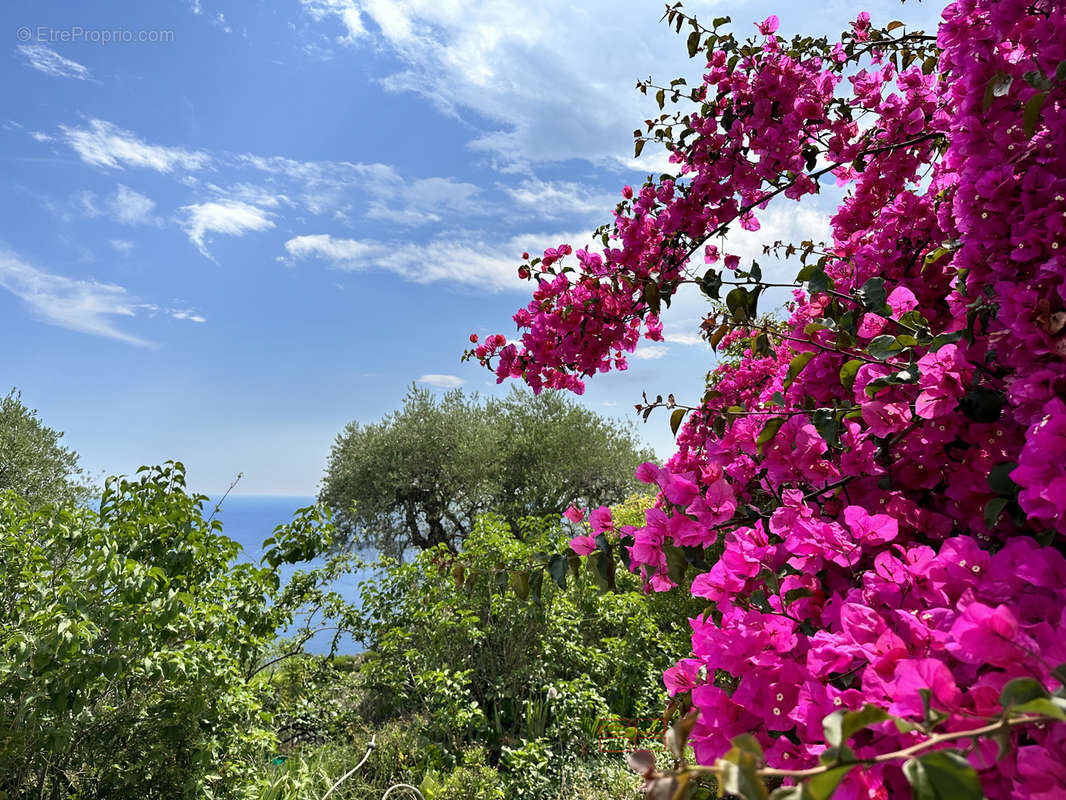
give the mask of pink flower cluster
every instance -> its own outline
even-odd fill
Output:
[[[692,654],[664,676],[671,694],[687,692],[702,714],[691,739],[701,762],[712,762],[740,732],[757,736],[773,768],[813,766],[825,747],[821,720],[833,711],[873,703],[899,716],[921,721],[929,707],[948,716],[941,730],[964,730],[1001,713],[1000,691],[1012,677],[1034,677],[1053,690],[1052,669],[1066,659],[1066,185],[1066,5],[1048,0],[960,0],[945,9],[938,33],[939,64],[899,69],[876,48],[867,48],[841,92],[844,67],[859,60],[842,43],[803,59],[787,53],[774,16],[757,25],[762,42],[736,63],[722,50],[709,58],[693,140],[672,152],[680,177],[624,192],[604,252],[577,251],[577,271],[557,271],[560,249],[544,255],[533,301],[514,317],[523,335],[520,347],[491,336],[476,354],[502,378],[522,377],[533,387],[583,389],[582,378],[624,364],[641,335],[661,337],[657,300],[677,290],[686,258],[701,249],[712,265],[722,256],[706,239],[733,221],[757,230],[757,212],[779,194],[795,200],[816,191],[823,172],[851,189],[835,215],[822,289],[796,292],[796,307],[776,348],[716,369],[714,390],[677,435],[678,452],[664,467],[645,463],[636,474],[660,493],[642,528],[615,530],[604,509],[593,512],[592,530],[628,547],[629,562],[653,590],[672,589],[670,556],[711,551],[718,557],[690,586],[713,607],[692,622]],[[989,798],[1066,798],[1066,725],[1013,731],[1013,748],[998,761],[995,743],[984,743],[969,755]],[[893,798],[910,792],[898,763],[849,772],[835,798]],[[901,749],[920,737],[885,722],[859,733],[851,744],[860,758]],[[848,41],[870,43],[871,21],[865,13],[854,23]],[[577,537],[572,548],[583,555],[598,549],[595,537]],[[809,165],[812,148],[831,166],[816,173]]]

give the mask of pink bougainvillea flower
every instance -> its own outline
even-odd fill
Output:
[[[584,535],[571,538],[570,545],[571,549],[579,556],[586,556],[597,550],[597,545],[593,537]]]

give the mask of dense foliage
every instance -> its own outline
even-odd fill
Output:
[[[456,389],[439,398],[427,389],[411,388],[400,410],[371,425],[349,424],[334,445],[320,492],[320,501],[334,510],[338,527],[351,543],[398,556],[410,547],[424,549],[443,544],[456,548],[481,513],[498,513],[514,527],[523,516],[560,515],[572,503],[617,503],[637,486],[632,473],[646,456],[631,430],[599,416],[564,397],[550,393],[537,396],[516,390],[505,397],[482,400]]]
[[[628,743],[616,738],[619,729],[639,726],[644,741],[658,738],[646,732],[662,714],[661,675],[688,647],[687,616],[696,614],[703,602],[681,596],[644,597],[637,576],[620,575],[615,592],[603,592],[601,577],[584,569],[577,560],[550,563],[547,553],[565,546],[567,535],[557,524],[527,520],[518,538],[496,517],[482,517],[455,554],[443,547],[423,552],[410,563],[391,567],[382,577],[363,586],[363,636],[369,649],[360,668],[366,703],[359,716],[372,723],[413,715],[420,717],[424,748],[437,753],[437,765],[450,766],[471,746],[485,747],[491,764],[499,762],[512,795],[535,797],[556,796],[568,770],[572,780],[581,758],[608,748],[618,754]],[[635,497],[619,509],[648,507]]]
[[[277,743],[254,676],[275,654],[276,629],[293,621],[295,610],[324,597],[318,576],[282,585],[276,565],[304,556],[304,547],[329,535],[312,509],[276,531],[267,557],[274,566],[258,566],[235,560],[240,546],[221,534],[219,522],[203,518],[204,497],[185,493],[183,468],[178,463],[159,470],[143,470],[136,479],[110,479],[104,488],[99,510],[48,505],[36,510],[12,492],[0,493],[0,793],[9,797],[158,798],[237,795],[249,765],[261,761]]]
[[[690,590],[713,606],[692,621],[692,655],[669,676],[672,691],[698,711],[680,729],[725,787],[749,798],[767,797],[765,781],[787,783],[775,797],[1056,798],[1066,794],[1061,756],[1066,748],[1066,546],[1066,258],[1066,6],[1047,0],[962,0],[947,6],[935,38],[893,21],[879,30],[864,12],[838,40],[778,36],[776,16],[758,24],[758,37],[740,42],[719,18],[706,28],[674,3],[665,16],[707,62],[701,86],[641,84],[665,111],[637,140],[665,143],[675,172],[625,190],[599,251],[563,244],[520,266],[519,274],[535,282],[533,301],[515,315],[522,343],[495,334],[470,352],[503,378],[520,377],[534,388],[582,389],[585,376],[623,366],[641,337],[661,340],[660,312],[686,283],[723,302],[702,324],[709,341],[722,347],[747,339],[745,358],[719,368],[703,401],[686,406],[667,401],[679,430],[677,454],[664,465],[643,464],[637,476],[661,491],[640,526],[615,525],[605,508],[588,514],[593,536],[575,537],[571,547],[600,561],[618,556],[654,590],[671,589],[687,565],[700,569]],[[786,328],[757,324],[762,269],[728,252],[727,229],[759,230],[759,214],[770,202],[799,201],[834,180],[848,190],[832,219],[832,242],[767,243],[767,251],[801,260]],[[653,796],[668,797],[701,769],[661,776],[646,758],[635,758]]]
[[[34,508],[50,502],[77,502],[87,500],[91,490],[78,463],[77,453],[59,444],[63,434],[43,424],[34,411],[23,404],[20,393],[13,389],[7,396],[0,398],[0,491],[10,489],[23,498]]]

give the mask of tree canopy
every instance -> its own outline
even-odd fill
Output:
[[[0,398],[0,491],[10,489],[23,498],[33,507],[52,502],[77,502],[87,499],[91,490],[79,465],[77,453],[59,444],[63,433],[44,425],[35,412],[21,402],[21,393],[13,389],[6,397]]]
[[[336,437],[318,499],[333,510],[348,545],[372,547],[395,555],[412,546],[421,549],[443,544],[455,547],[472,528],[477,515],[490,510],[512,523],[525,516],[560,515],[570,504],[613,503],[633,491],[635,467],[653,456],[642,448],[631,428],[605,418],[554,392],[535,395],[515,389],[507,397],[483,399],[456,389],[439,397],[426,389],[411,387],[400,410],[371,425],[352,422]]]

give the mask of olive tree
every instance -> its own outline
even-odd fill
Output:
[[[370,547],[396,556],[409,548],[425,549],[442,544],[455,548],[471,529],[478,514],[492,511],[519,529],[516,521],[525,516],[560,515],[572,502],[580,505],[616,503],[633,490],[635,468],[653,455],[642,448],[632,428],[600,416],[564,396],[549,391],[538,395],[516,389],[505,397],[484,400],[456,389],[438,397],[425,388],[411,387],[401,409],[372,424],[350,423],[335,440],[318,499],[334,510],[342,541],[349,546]]]

